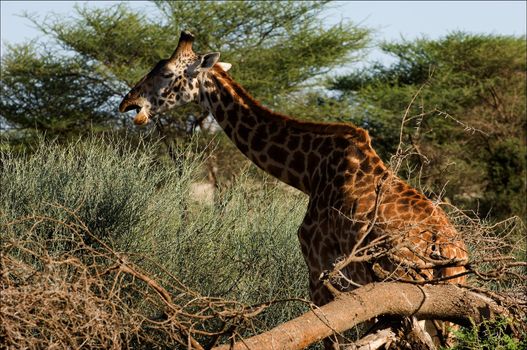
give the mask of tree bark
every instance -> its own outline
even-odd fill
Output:
[[[302,349],[333,334],[343,332],[361,323],[381,315],[402,316],[448,321],[465,326],[470,326],[470,319],[477,323],[493,317],[498,314],[507,314],[506,310],[495,303],[489,298],[450,284],[438,285],[426,285],[422,286],[397,282],[371,283],[351,292],[341,294],[332,302],[278,326],[266,332],[238,342],[232,347],[228,345],[222,345],[212,349],[216,350],[239,349],[257,349],[261,350],[272,349]]]

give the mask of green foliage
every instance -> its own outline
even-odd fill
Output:
[[[3,211],[7,217],[14,218],[32,215],[46,215],[59,219],[63,211],[60,207],[74,210],[92,233],[102,239],[139,238],[147,227],[143,226],[146,222],[155,223],[157,231],[169,223],[157,219],[156,210],[171,217],[178,214],[163,211],[168,202],[177,203],[182,200],[175,197],[168,197],[173,191],[167,191],[163,198],[158,197],[158,188],[166,183],[180,186],[189,180],[187,173],[176,177],[176,171],[167,168],[156,171],[151,152],[144,152],[120,142],[113,145],[94,140],[77,142],[65,147],[57,143],[48,144],[41,139],[32,155],[17,158],[4,154],[2,158],[2,186],[3,190],[1,195]],[[145,209],[153,206],[157,209],[149,212]]]
[[[296,232],[306,207],[305,198],[268,179],[261,184],[241,174],[230,187],[222,189],[213,203],[197,199],[193,189],[199,179],[200,165],[205,155],[196,151],[196,142],[176,151],[181,163],[179,169],[155,156],[156,145],[145,141],[139,146],[132,146],[122,141],[88,138],[67,145],[51,144],[41,140],[34,151],[25,157],[17,158],[3,154],[1,161],[0,225],[3,238],[9,237],[43,243],[51,253],[69,251],[69,247],[62,244],[61,238],[71,238],[71,228],[58,225],[37,225],[22,221],[23,217],[48,217],[58,221],[70,221],[70,214],[64,208],[73,211],[80,221],[84,222],[90,231],[117,251],[124,252],[144,267],[149,259],[159,264],[188,286],[204,295],[218,296],[248,304],[255,304],[283,298],[307,298],[307,273],[298,244]],[[274,307],[259,318],[257,325],[265,329],[296,316],[305,309],[300,302],[288,307]],[[15,220],[20,220],[18,225],[4,225]],[[158,270],[154,267],[148,272],[155,276]],[[95,244],[87,235],[84,243]]]
[[[527,348],[527,334],[524,334],[522,339],[517,339],[510,336],[508,331],[509,323],[506,319],[499,319],[492,321],[485,321],[478,325],[474,325],[470,328],[462,328],[454,332],[457,344],[448,350],[519,350]]]
[[[521,140],[513,138],[508,138],[496,143],[492,152],[488,160],[487,166],[489,178],[489,183],[488,188],[494,190],[486,192],[484,199],[487,205],[492,205],[491,209],[498,213],[525,213],[525,195],[527,159],[527,153],[524,145]]]
[[[365,126],[373,136],[374,147],[386,159],[395,152],[401,141],[417,154],[409,158],[408,169],[421,169],[420,176],[425,189],[438,193],[444,190],[446,196],[456,204],[477,211],[484,216],[490,214],[497,219],[520,214],[524,219],[527,214],[525,205],[526,189],[526,122],[525,87],[527,54],[525,38],[504,36],[453,33],[439,40],[421,39],[399,43],[385,43],[382,47],[384,51],[397,57],[398,61],[389,67],[376,64],[356,73],[334,79],[332,88],[342,91],[356,108],[358,124]],[[403,139],[398,136],[404,115],[405,119]]]
[[[328,7],[329,1],[305,1],[301,2],[288,0],[267,2],[254,1],[224,2],[185,2],[159,1],[155,2],[169,22],[171,32],[176,33],[185,28],[197,33],[196,50],[202,52],[218,50],[222,53],[222,60],[233,63],[232,76],[260,100],[269,105],[274,105],[276,97],[283,97],[292,92],[299,91],[306,82],[341,64],[343,58],[352,59],[349,55],[363,48],[367,43],[368,31],[349,23],[341,23],[330,27],[324,26],[321,16],[323,10]],[[182,15],[192,13],[191,18]],[[172,40],[172,50],[175,46],[175,40]]]
[[[9,47],[7,53],[2,58],[2,75],[0,87],[1,98],[0,103],[0,117],[9,125],[22,129],[32,129],[42,132],[50,132],[55,135],[76,134],[82,133],[92,125],[109,126],[116,114],[111,110],[115,101],[110,98],[115,94],[115,85],[98,72],[95,65],[79,57],[63,57],[59,58],[52,52],[39,53],[34,44]]]
[[[97,62],[98,65],[112,73],[118,80],[126,82],[128,86],[132,85],[150,69],[158,61],[171,53],[175,47],[179,33],[170,31],[158,21],[149,20],[145,15],[131,10],[126,4],[122,3],[110,7],[96,8],[87,5],[75,7],[77,16],[66,18],[59,16],[51,16],[41,20],[34,17],[29,17],[32,21],[42,32],[53,37],[59,45],[65,49],[86,60]]]
[[[232,75],[262,102],[277,109],[287,104],[286,95],[299,91],[316,77],[339,65],[345,59],[353,59],[349,54],[365,47],[369,32],[348,22],[326,27],[321,17],[322,11],[329,6],[327,1],[288,1],[272,2],[250,1],[155,1],[148,16],[123,4],[103,8],[77,7],[75,17],[50,16],[43,19],[29,17],[42,32],[54,38],[57,44],[72,53],[73,58],[53,55],[54,68],[46,66],[47,53],[33,56],[36,64],[24,64],[22,70],[16,71],[9,64],[24,56],[20,49],[12,48],[7,52],[11,59],[6,63],[5,76],[13,86],[29,80],[43,64],[46,68],[45,75],[51,77],[70,76],[74,70],[70,62],[84,63],[86,69],[78,71],[79,81],[71,83],[67,80],[55,81],[62,90],[45,87],[38,90],[41,101],[52,101],[66,90],[77,99],[68,101],[62,120],[71,120],[70,127],[76,119],[87,120],[96,125],[103,120],[93,111],[98,111],[108,122],[120,119],[115,112],[118,102],[112,96],[121,96],[160,59],[168,57],[176,47],[180,31],[187,28],[196,34],[195,52],[221,51],[223,60],[233,64]],[[164,135],[180,135],[188,114],[198,114],[197,107],[193,105],[162,116]],[[29,101],[33,99],[28,86],[24,91],[5,90],[5,94],[12,100],[12,108],[16,109],[18,99],[11,97],[16,92]],[[32,127],[31,123],[19,123],[21,112],[14,116],[3,110],[9,125],[24,128]],[[41,115],[57,114],[43,104],[37,112]],[[86,125],[78,125],[76,131],[82,132]],[[59,131],[52,125],[45,130]],[[89,89],[93,82],[98,88]],[[75,115],[67,110],[78,111]]]

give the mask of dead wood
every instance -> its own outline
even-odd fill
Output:
[[[224,345],[214,348],[216,350],[239,349],[302,349],[320,340],[337,333],[341,333],[363,322],[382,315],[415,317],[419,319],[429,319],[449,321],[464,326],[470,326],[472,320],[476,323],[493,318],[497,315],[508,315],[507,310],[486,297],[451,284],[447,285],[429,285],[421,286],[397,282],[383,282],[370,284],[350,292],[340,294],[335,301],[321,307],[312,310],[299,317],[278,326],[266,332],[238,342],[234,346]]]

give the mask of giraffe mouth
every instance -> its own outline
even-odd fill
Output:
[[[146,125],[150,119],[148,111],[143,107],[141,108],[137,107],[135,109],[137,114],[136,115],[133,120],[134,124],[137,125]]]

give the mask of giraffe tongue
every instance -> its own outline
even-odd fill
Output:
[[[133,121],[135,125],[144,125],[148,123],[149,119],[149,118],[146,112],[142,109],[141,109],[138,114],[134,117]]]

